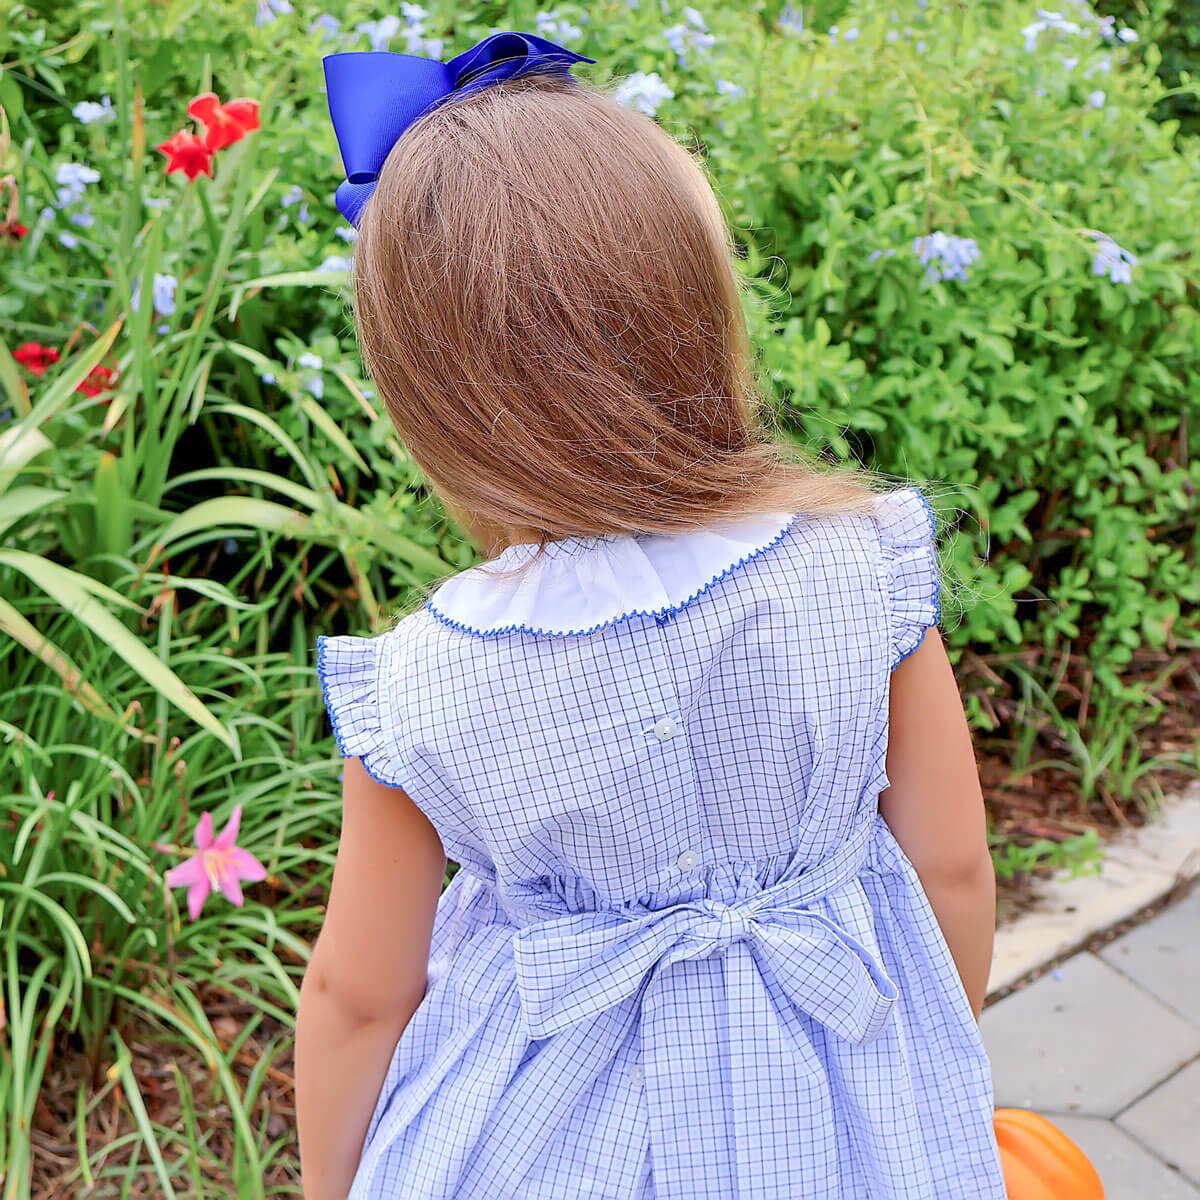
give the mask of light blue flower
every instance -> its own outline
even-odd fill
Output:
[[[177,281],[173,275],[155,273],[152,284],[153,304],[155,311],[162,315],[171,315],[176,311],[175,296]],[[130,304],[133,312],[138,312],[140,303],[140,279],[133,284]]]
[[[324,388],[323,379],[319,376],[315,376],[305,383],[304,387],[308,391],[315,397],[319,399],[323,398],[323,392]]]
[[[69,163],[60,164],[56,171],[55,180],[58,185],[57,193],[58,205],[61,208],[73,203],[82,197],[88,185],[99,181],[101,177],[99,172],[83,164]]]
[[[270,372],[262,373],[261,379],[264,384],[269,385],[274,385],[276,382],[276,376]]]
[[[703,15],[695,8],[685,6],[682,11],[684,16],[687,21],[703,31],[707,31],[707,26]]]
[[[786,34],[794,36],[802,35],[804,29],[802,13],[789,2],[780,13],[779,22],[782,31]]]
[[[1102,108],[1106,101],[1106,94],[1103,90],[1097,89],[1088,95],[1088,103],[1093,107],[1098,108]]]
[[[341,29],[340,20],[328,13],[323,13],[310,24],[309,31],[313,32],[320,28],[322,32],[322,40],[332,37],[339,33]]]
[[[421,23],[428,18],[429,12],[416,3],[403,2],[400,6],[402,12],[408,25],[413,26]]]
[[[921,262],[926,265],[926,276],[935,281],[953,279],[965,282],[967,277],[965,268],[980,257],[980,250],[975,240],[947,234],[939,230],[927,236],[914,238],[913,250]]]
[[[78,244],[79,239],[75,235],[68,232],[62,232],[57,235],[59,242],[67,249],[75,248]]]
[[[297,214],[297,222],[301,224],[306,224],[310,223],[311,219],[308,207],[307,202],[303,202],[300,207]]]
[[[1080,60],[1076,57],[1057,56],[1063,65],[1066,71],[1071,72],[1078,64]]]
[[[347,242],[353,243],[357,241],[358,237],[358,233],[356,229],[350,226],[340,227],[335,230],[335,234]]]
[[[1111,57],[1108,55],[1103,55],[1091,66],[1083,72],[1083,77],[1088,78],[1098,71],[1106,73],[1111,71]]]
[[[885,256],[893,256],[897,252],[893,247],[886,250],[875,249],[868,258],[868,263],[873,263],[879,258]]]
[[[376,21],[359,23],[355,27],[356,31],[367,36],[373,51],[383,51],[387,49],[391,40],[400,30],[402,26],[400,18],[390,13]]]
[[[888,30],[885,34],[885,41],[889,43],[894,43],[899,40],[899,35],[897,31],[893,30]]]
[[[54,218],[56,214],[55,210],[50,207],[44,207],[41,211],[39,215],[40,220],[48,222]]]
[[[164,335],[170,333],[170,328],[168,324],[164,323],[156,327],[157,332]]]
[[[1084,32],[1078,23],[1068,20],[1060,14],[1039,8],[1036,11],[1039,19],[1024,27],[1021,32],[1025,39],[1025,50],[1031,52],[1036,49],[1039,36],[1042,32],[1052,29],[1060,33],[1074,34],[1078,35]]]
[[[303,192],[300,186],[294,184],[284,195],[281,200],[282,206],[286,208],[303,201]]]
[[[1139,264],[1136,256],[1120,247],[1110,236],[1099,231],[1089,230],[1086,233],[1096,241],[1096,255],[1093,262],[1093,274],[1098,276],[1107,274],[1112,282],[1127,284],[1132,282],[1132,267]]]
[[[226,554],[232,554],[236,553],[237,547],[236,539],[232,537],[227,537],[223,544],[223,549]]]
[[[298,366],[319,371],[323,369],[323,361],[321,357],[311,352],[305,352],[299,356],[297,360]]]
[[[690,66],[688,55],[693,49],[702,57],[707,55],[717,41],[714,35],[698,30],[684,23],[679,23],[664,30],[664,36],[669,45],[679,59],[682,66],[686,69]]]
[[[830,27],[829,34],[831,44],[837,45],[840,36],[847,43],[855,40],[859,35],[859,29],[852,27],[841,33],[839,26],[835,25]]]
[[[352,259],[342,256],[333,255],[325,258],[316,271],[321,272],[352,272],[354,265]]]
[[[1132,28],[1123,28],[1118,31],[1116,35],[1119,40],[1125,43],[1133,43],[1138,41],[1138,35]]]
[[[583,31],[579,27],[573,26],[565,19],[561,18],[557,10],[552,10],[547,12],[538,13],[535,17],[539,34],[549,39],[561,43],[582,37]]]
[[[648,74],[639,71],[631,74],[616,88],[613,94],[617,103],[635,108],[645,114],[654,116],[659,106],[666,100],[674,98],[675,93],[655,71]]]
[[[407,41],[406,53],[436,59],[442,58],[444,51],[444,43],[442,39],[436,38],[426,38],[422,30],[417,25],[404,30]]]
[[[109,95],[104,95],[99,103],[92,101],[81,101],[73,107],[72,114],[80,123],[87,125],[98,123],[104,123],[115,119],[116,115]]]
[[[719,94],[733,96],[745,96],[745,89],[736,83],[723,79],[716,80],[716,89]]]
[[[294,11],[291,3],[287,0],[257,0],[256,7],[256,26],[262,27],[275,21],[277,15],[287,15]]]
[[[76,212],[69,214],[68,219],[70,222],[81,227],[86,228],[91,227],[94,223],[94,217],[89,208],[86,207]]]
[[[153,304],[155,311],[166,317],[176,312],[175,295],[178,280],[173,275],[156,273],[153,279],[152,291],[153,295]]]

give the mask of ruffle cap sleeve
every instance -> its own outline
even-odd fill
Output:
[[[386,637],[318,636],[317,641],[317,673],[337,745],[343,757],[361,757],[371,775],[382,781],[390,759],[388,723],[384,719],[380,680],[382,659],[386,651]]]
[[[880,508],[880,536],[881,542],[880,579],[889,613],[890,664],[892,669],[917,649],[926,629],[940,622],[940,583],[935,545],[935,518],[929,503],[917,489],[908,488],[883,496]]]

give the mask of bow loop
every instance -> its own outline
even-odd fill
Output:
[[[836,923],[806,907],[788,907],[765,894],[752,900],[727,904],[711,901],[690,902],[644,913],[579,913],[538,921],[514,933],[514,962],[521,1007],[530,1038],[544,1038],[606,1011],[629,998],[671,964],[684,958],[702,958],[726,950],[736,941],[746,941],[760,973],[768,977],[785,1002],[780,1016],[795,1038],[797,1017],[813,1018],[836,1035],[857,1045],[874,1040],[884,1029],[899,992],[875,955]],[[730,1003],[736,1005],[740,997],[730,993]]]
[[[338,53],[323,58],[329,111],[348,179],[337,190],[335,201],[339,213],[356,226],[390,151],[406,129],[420,117],[457,92],[472,92],[482,87],[536,71],[552,71],[570,78],[569,69],[576,62],[595,63],[591,59],[531,33],[502,32],[491,35],[447,63],[419,56],[380,51]]]

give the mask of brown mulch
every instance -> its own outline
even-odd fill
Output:
[[[1113,779],[1101,773],[1091,795],[1084,795],[1074,770],[1075,750],[1050,720],[1035,713],[1032,720],[1023,715],[1011,669],[1017,663],[1032,671],[1037,656],[1032,652],[1003,659],[965,655],[957,670],[961,690],[979,699],[999,727],[993,734],[975,732],[976,756],[993,833],[1004,842],[1026,846],[1043,839],[1058,843],[1095,831],[1102,839],[1142,825],[1155,813],[1160,798],[1178,792],[1196,779],[1200,735],[1200,650],[1175,649],[1171,652],[1144,650],[1120,673],[1125,686],[1144,688],[1146,700],[1138,727],[1128,730],[1117,722],[1111,729],[1098,727],[1091,671],[1084,656],[1068,656],[1053,665],[1059,710],[1086,739],[1121,736],[1126,730],[1146,769],[1125,793],[1115,788]],[[1002,918],[1020,912],[1032,904],[1030,884],[1038,873],[1021,873],[997,881]],[[1018,725],[1035,734],[1029,760],[1038,766],[1034,770],[1014,768],[1013,739]]]
[[[113,1066],[113,1053],[107,1044],[94,1068],[75,1038],[60,1033],[35,1109],[32,1134],[34,1166],[31,1200],[78,1200],[124,1196],[157,1200],[166,1194],[138,1136],[136,1118]],[[142,1010],[125,1009],[117,1018],[121,1036],[131,1055],[130,1067],[179,1200],[226,1200],[249,1194],[233,1175],[235,1141],[231,1113],[218,1077],[195,1048]],[[292,1033],[275,1020],[261,1017],[250,1035],[240,1040],[253,1013],[244,1002],[214,990],[198,994],[227,1062],[235,1042],[239,1046],[229,1065],[240,1096],[247,1096],[253,1071],[266,1074],[247,1115],[267,1167],[258,1177],[267,1196],[300,1196],[294,1096]],[[84,1135],[94,1184],[90,1186],[80,1170],[77,1110],[82,1089],[86,1111]],[[194,1157],[188,1142],[196,1138]]]
[[[1134,782],[1131,795],[1117,795],[1110,780],[1100,777],[1091,796],[1082,796],[1077,776],[1069,768],[1074,751],[1046,717],[1023,715],[1012,665],[1035,669],[1034,654],[1002,659],[966,655],[957,669],[961,691],[976,697],[998,726],[993,734],[975,734],[976,753],[993,832],[1012,844],[1029,845],[1042,839],[1058,842],[1095,830],[1101,837],[1146,823],[1160,795],[1173,793],[1194,779],[1200,712],[1200,650],[1143,653],[1121,673],[1125,683],[1146,688],[1146,717],[1134,734],[1143,760],[1161,760]],[[119,1080],[105,1078],[111,1054],[93,1069],[74,1037],[60,1032],[34,1116],[35,1182],[31,1200],[163,1196],[156,1174],[140,1149],[136,1122]],[[224,1200],[240,1193],[231,1171],[235,1142],[218,1080],[197,1052],[144,1013],[126,1010],[119,1024],[149,1118],[160,1131],[183,1129],[188,1111],[200,1142],[193,1162],[186,1138],[159,1137],[167,1165],[180,1168],[176,1191],[181,1200]],[[263,1189],[268,1196],[300,1196],[290,1032],[272,1020],[263,1020],[240,1046],[231,1068],[244,1095],[254,1066],[270,1055],[265,1081],[251,1107],[250,1120],[267,1163]],[[1066,718],[1095,738],[1107,732],[1088,725],[1097,720],[1087,661],[1078,656],[1053,663],[1056,702]],[[214,991],[200,997],[226,1054],[254,1013],[244,1002]],[[999,881],[1000,912],[1009,915],[1030,906],[1030,874]],[[76,1113],[81,1087],[87,1108],[84,1134],[96,1187],[89,1187],[80,1175]],[[1020,724],[1033,735],[1032,770],[1013,770],[1013,733]]]

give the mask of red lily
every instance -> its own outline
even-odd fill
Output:
[[[23,238],[28,235],[29,231],[27,227],[20,223],[12,223],[10,224],[0,225],[0,233],[2,233],[14,242],[18,242]]]
[[[155,148],[169,158],[166,170],[168,174],[176,170],[183,170],[189,180],[193,180],[202,173],[212,178],[212,151],[196,134],[181,130],[165,142]]]
[[[206,125],[204,141],[209,150],[215,151],[237,142],[248,133],[260,128],[258,113],[260,102],[244,98],[233,99],[220,106],[216,93],[209,92],[196,97],[188,106],[188,115]]]
[[[48,370],[49,366],[59,361],[60,355],[56,349],[33,342],[29,342],[19,346],[13,354],[14,359],[21,364],[35,376],[41,376]]]
[[[117,373],[112,369],[103,365],[98,365],[91,370],[86,378],[79,384],[75,390],[84,394],[89,397],[95,397],[105,391],[110,390]]]

